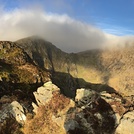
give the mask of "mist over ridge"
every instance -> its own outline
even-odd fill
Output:
[[[19,39],[34,35],[35,35],[39,36],[55,45],[62,50],[66,52],[78,52],[93,49],[100,48],[104,48],[118,46],[123,46],[127,44],[129,45],[133,44],[134,41],[133,36],[117,36],[105,33],[100,29],[93,25],[82,22],[74,19],[65,14],[61,15],[52,13],[48,13],[42,10],[36,9],[16,9],[10,12],[4,12],[4,10],[1,14],[0,23],[0,30],[1,28],[0,35],[0,40],[8,40],[15,41]]]

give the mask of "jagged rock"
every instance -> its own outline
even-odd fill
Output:
[[[101,98],[99,93],[96,92],[89,89],[85,89],[83,88],[81,89],[77,89],[76,93],[75,102],[76,104],[74,108],[70,108],[70,109],[66,115],[66,120],[64,124],[65,130],[66,128],[67,133],[72,134],[76,133],[93,134],[99,134],[97,133],[104,134],[111,134],[115,131],[114,130],[116,119],[111,107]],[[107,126],[107,128],[106,128],[103,126]],[[94,128],[98,127],[97,128],[97,129]]]
[[[75,100],[78,101],[85,97],[89,96],[91,93],[91,91],[89,90],[87,90],[83,88],[79,89],[77,89]]]
[[[78,89],[76,93],[76,97],[74,101],[66,97],[59,92],[59,88],[50,81],[46,83],[41,87],[36,90],[38,91],[34,93],[38,106],[34,103],[32,103],[33,107],[34,107],[34,111],[36,114],[34,119],[33,120],[33,124],[36,122],[37,125],[42,125],[42,127],[47,127],[48,131],[55,134],[57,132],[53,132],[56,131],[50,126],[57,126],[55,129],[59,132],[65,133],[68,134],[72,134],[76,133],[76,134],[80,133],[87,134],[99,134],[97,133],[104,134],[111,134],[114,132],[116,124],[116,117],[113,110],[109,104],[103,99],[102,99],[100,94],[96,92],[89,89]],[[34,128],[32,124],[31,124],[30,128],[35,129],[35,132],[38,132],[38,127]]]
[[[15,117],[17,121],[21,123],[24,122],[25,122],[26,118],[26,116],[25,116],[23,107],[16,101],[14,101],[10,104],[12,109],[11,110],[11,114]]]
[[[131,112],[127,112],[126,115],[125,113],[121,119],[119,124],[116,130],[116,134],[133,134],[134,132],[134,111],[129,111]]]
[[[101,96],[106,102],[110,104],[112,108],[115,113],[115,115],[113,116],[115,116],[117,128],[115,133],[118,134],[133,134],[134,132],[134,115],[133,106],[132,108],[133,104],[132,99],[128,101],[128,100],[123,99],[123,97],[119,96],[104,92],[103,93],[102,91]]]
[[[33,93],[37,102],[38,105],[44,105],[51,100],[51,99],[53,95],[54,90],[55,91],[59,91],[60,89],[50,81],[46,83],[43,85],[44,86],[38,88],[37,90],[38,91]]]
[[[101,98],[102,98],[107,102],[110,104],[117,103],[117,102],[121,104],[122,104],[122,97],[118,95],[114,95],[111,93],[112,94],[105,92],[101,92],[100,95],[101,93]]]
[[[33,112],[37,114],[38,106],[33,102],[32,101],[33,111]]]
[[[1,110],[0,111],[0,122],[2,122],[6,119],[8,118],[9,119],[13,117],[17,120],[16,121],[22,124],[24,124],[25,120],[26,120],[26,118],[23,107],[16,101],[14,101],[10,104],[5,104],[3,105]]]
[[[86,89],[82,88],[81,89],[77,89],[76,94],[75,101],[79,101],[85,99],[83,98],[87,98],[90,99],[93,103],[93,101],[97,101],[100,97],[100,94],[90,89]]]
[[[78,106],[82,108],[83,109],[85,109],[87,107],[91,107],[92,108],[93,107],[92,104],[95,103],[97,104],[99,102],[96,102],[100,99],[100,95],[96,92],[90,89],[86,89],[82,88],[83,89],[77,89],[76,94],[75,100]]]
[[[60,89],[54,84],[50,81],[48,82],[47,82],[43,85],[46,90],[53,91],[59,91]],[[40,93],[42,90],[39,90]]]

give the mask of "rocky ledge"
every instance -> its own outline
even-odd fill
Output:
[[[31,104],[33,107],[33,112],[27,114],[28,109],[24,108],[24,104],[16,101],[8,102],[8,101],[1,107],[0,112],[0,121],[1,123],[0,128],[1,134],[10,133],[10,132],[6,130],[10,124],[6,121],[10,120],[11,123],[16,125],[16,121],[20,125],[17,132],[27,134],[80,134],[78,133],[85,134],[133,134],[134,130],[134,104],[130,101],[116,93],[108,93],[103,91],[99,93],[93,90],[81,88],[76,90],[76,96],[74,100],[68,98],[61,93],[59,88],[50,81],[38,88],[36,92],[33,93],[36,101]],[[16,126],[11,126],[14,127]]]

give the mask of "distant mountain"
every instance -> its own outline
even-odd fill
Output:
[[[19,44],[18,46],[24,49],[34,62],[36,64],[42,68],[44,68],[48,70],[52,70],[55,69],[55,65],[53,65],[55,59],[59,61],[61,61],[63,57],[64,57],[69,54],[67,54],[63,52],[59,49],[53,45],[51,45],[53,44],[40,38],[35,36],[30,37],[26,38],[16,41],[18,42],[15,43]],[[57,62],[56,60],[55,62]],[[56,66],[57,68],[57,65]]]
[[[134,46],[127,46],[123,48],[101,50],[91,50],[83,52],[77,53],[66,53],[62,51],[51,43],[44,40],[38,37],[34,36],[15,41],[19,46],[20,47],[24,49],[34,62],[37,65],[48,70],[49,71],[53,72],[53,78],[57,78],[55,79],[59,81],[59,77],[64,77],[60,81],[61,83],[65,82],[62,80],[66,78],[61,74],[70,74],[72,77],[77,79],[77,81],[72,84],[75,88],[74,83],[78,85],[84,86],[88,83],[99,84],[106,84],[112,87],[116,90],[126,95],[133,95],[134,93],[134,83],[133,85],[134,77],[133,69],[134,67]],[[68,79],[68,76],[66,81],[69,81],[70,77],[70,75]],[[84,80],[85,82],[81,81]]]

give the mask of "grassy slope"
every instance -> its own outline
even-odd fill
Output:
[[[85,80],[89,82],[96,83],[102,83],[107,84],[112,87],[121,92],[125,94],[134,94],[134,83],[133,85],[134,77],[134,70],[133,72],[134,64],[134,54],[133,56],[134,51],[134,47],[130,47],[126,48],[112,50],[98,51],[94,52],[89,52],[77,54],[79,55],[79,59],[77,63],[78,67],[77,68],[79,72],[78,75],[78,77],[84,77]]]

